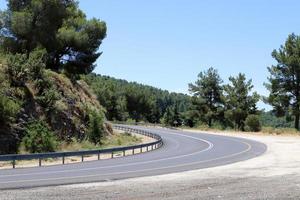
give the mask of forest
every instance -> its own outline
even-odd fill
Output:
[[[151,123],[177,127],[181,126],[198,127],[208,127],[222,129],[232,129],[244,131],[259,131],[262,127],[285,128],[293,128],[293,116],[289,115],[283,116],[277,116],[275,111],[271,111],[259,110],[256,106],[257,102],[264,98],[252,91],[253,87],[251,80],[247,80],[244,74],[240,74],[236,77],[229,77],[230,84],[222,85],[223,82],[215,69],[209,68],[208,70],[199,74],[199,79],[193,84],[189,85],[190,91],[195,95],[189,95],[178,93],[173,93],[154,87],[111,77],[92,73],[81,77],[93,90],[96,95],[98,100],[105,110],[106,119],[115,122],[121,122],[134,123],[138,122]]]

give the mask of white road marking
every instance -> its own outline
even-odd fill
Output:
[[[69,179],[74,179],[92,177],[103,176],[114,175],[118,175],[131,173],[144,172],[157,170],[173,168],[179,167],[192,165],[202,163],[209,162],[226,158],[228,158],[242,154],[248,152],[252,147],[249,143],[241,141],[238,141],[247,145],[248,147],[246,150],[236,153],[225,156],[219,157],[217,158],[200,161],[193,162],[191,163],[176,165],[175,166],[161,167],[149,169],[139,170],[127,171],[123,172],[119,172],[103,174],[97,174],[81,176],[66,177],[56,178],[38,179],[34,179],[22,180],[12,181],[0,182],[0,184],[9,183],[18,183],[29,182],[48,181],[60,180]],[[235,139],[230,139],[233,140]]]
[[[170,132],[166,134],[172,134],[184,137],[193,139],[207,143],[209,146],[206,148],[200,151],[198,151],[188,154],[166,158],[159,159],[147,161],[138,162],[125,164],[116,165],[110,166],[98,167],[94,167],[79,169],[62,170],[47,172],[39,172],[27,173],[21,174],[23,173],[18,174],[2,175],[1,174],[0,178],[5,177],[27,176],[35,175],[52,174],[53,174],[69,172],[88,171],[90,170],[101,169],[112,168],[129,166],[145,164],[157,162],[162,161],[176,159],[191,156],[197,154],[202,153],[209,150],[213,148],[213,144],[209,141],[191,136],[181,134],[177,133],[170,133]],[[5,182],[0,182],[0,183],[4,183]]]

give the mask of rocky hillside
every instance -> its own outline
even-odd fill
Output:
[[[2,60],[0,67],[0,110],[1,114],[0,125],[0,154],[7,153],[16,153],[19,145],[22,140],[26,126],[30,122],[36,120],[42,120],[46,122],[49,127],[55,134],[59,140],[68,141],[74,138],[81,140],[85,139],[89,124],[89,111],[93,110],[99,113],[103,113],[103,109],[98,102],[95,96],[90,90],[87,84],[83,80],[72,81],[63,74],[44,69],[41,76],[36,79],[24,79],[25,73],[21,75],[22,70],[15,74],[16,77],[9,77],[12,75],[7,64]],[[18,76],[18,80],[12,80]],[[104,128],[106,133],[110,132]]]

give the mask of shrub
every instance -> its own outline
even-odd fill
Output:
[[[10,81],[12,86],[19,87],[23,87],[28,79],[29,77],[28,78],[29,69],[28,69],[26,64],[27,58],[26,54],[16,54],[14,55],[8,55],[7,58],[7,65],[6,72]]]
[[[22,141],[26,151],[33,153],[50,152],[56,151],[55,150],[57,146],[57,141],[52,131],[48,128],[46,123],[42,121],[33,121],[27,125],[25,132],[25,135]]]
[[[14,121],[16,116],[20,109],[20,105],[14,101],[10,99],[4,95],[0,93],[0,122],[5,123]]]
[[[60,95],[59,94],[54,87],[51,87],[47,90],[43,90],[43,91],[40,95],[36,97],[37,102],[42,106],[48,110],[51,110],[54,106],[57,101],[58,100],[60,99]]]
[[[254,132],[257,132],[261,130],[261,125],[259,119],[260,118],[256,115],[250,115],[246,118],[245,122],[246,126],[246,130]]]
[[[27,81],[33,79],[31,80],[42,79],[43,77],[43,73],[46,65],[45,64],[45,50],[41,49],[36,49],[33,51],[28,55],[26,54],[22,54],[8,55],[7,58],[7,67],[6,71],[7,73],[12,86],[19,87],[23,87]]]
[[[104,129],[103,125],[104,121],[104,116],[102,112],[98,112],[95,110],[90,110],[89,113],[89,122],[88,133],[88,137],[89,141],[93,142],[95,144],[101,144],[102,141],[101,141],[104,136]]]

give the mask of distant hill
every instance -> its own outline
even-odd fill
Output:
[[[161,89],[146,85],[115,78],[112,77],[94,74],[90,74],[83,77],[83,78],[91,87],[94,91],[100,103],[106,110],[106,115],[107,119],[112,120],[125,121],[131,119],[135,121],[145,121],[153,123],[159,123],[164,115],[168,107],[177,107],[179,112],[183,113],[183,112],[187,111],[190,104],[190,96],[185,94],[169,92]]]

